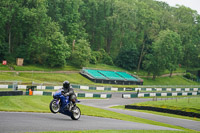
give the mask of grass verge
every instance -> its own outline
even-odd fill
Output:
[[[200,97],[184,97],[186,98],[176,99],[167,100],[157,101],[151,101],[139,103],[135,103],[134,105],[143,106],[149,106],[163,108],[171,109],[175,110],[179,110],[183,111],[190,112],[200,113]]]
[[[194,133],[191,131],[171,131],[167,130],[169,131],[161,130],[88,130],[86,131],[58,131],[38,132],[36,133],[103,133],[101,132],[106,133]]]
[[[81,68],[70,65],[67,65],[63,67],[59,68],[50,68],[42,66],[36,65],[27,65],[21,66],[13,65],[14,69],[14,70],[19,71],[79,71]],[[10,70],[8,66],[9,65],[4,65],[0,64],[0,70],[10,71],[8,70]]]
[[[144,82],[144,85],[200,85],[200,82],[196,82],[191,80],[188,80],[184,78],[181,76],[174,76],[172,77],[157,77],[156,80],[154,80],[151,78],[142,78]]]
[[[129,88],[129,87],[133,88],[138,86],[136,85],[121,85],[105,84],[95,83],[89,80],[81,75],[77,73],[66,74],[62,73],[26,73],[22,72],[17,74],[12,72],[2,72],[1,71],[0,76],[1,81],[22,81],[22,83],[29,83],[33,82],[38,83],[42,83],[57,84],[57,85],[62,83],[63,81],[67,80],[71,82],[73,84],[90,85],[99,86],[111,86],[121,88],[119,87],[125,88],[123,87]],[[144,82],[144,85],[200,85],[200,82],[196,82],[188,80],[187,80],[181,76],[175,76],[171,77],[159,77],[155,80],[153,80],[150,78],[143,78]]]

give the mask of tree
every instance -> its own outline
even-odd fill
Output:
[[[89,63],[91,55],[91,50],[89,44],[86,40],[82,40],[82,38],[80,41],[79,39],[75,45],[75,48],[73,52],[72,50],[72,56],[71,54],[72,62],[73,64],[79,67],[81,67],[85,66]]]
[[[128,70],[132,70],[137,68],[138,59],[139,55],[137,48],[133,46],[132,47],[128,46],[123,46],[118,55],[116,58],[115,64],[120,67],[124,68]]]
[[[180,36],[175,32],[169,30],[165,30],[160,32],[158,37],[154,43],[153,44],[152,49],[152,53],[147,55],[146,57],[146,61],[144,63],[144,67],[148,72],[152,72],[153,74],[153,79],[160,74],[160,72],[164,71],[165,69],[169,69],[170,73],[170,77],[171,76],[173,71],[175,70],[178,65],[178,64],[183,56],[181,44]]]
[[[137,13],[137,19],[138,19],[136,23],[137,27],[138,37],[137,35],[138,45],[138,49],[140,52],[139,60],[138,61],[137,71],[139,71],[143,60],[143,58],[148,51],[152,44],[154,37],[156,33],[156,32],[152,30],[156,24],[157,16],[156,11],[152,8],[150,8],[150,5],[146,2],[145,2],[142,1],[137,3],[138,8]]]
[[[81,20],[82,20],[86,23],[83,23],[84,28],[88,34],[88,38],[91,45],[91,49],[96,51],[100,49],[101,48],[100,43],[101,43],[99,39],[100,35],[99,31],[100,32],[98,16],[100,17],[100,14],[98,14],[99,8],[98,10],[99,6],[99,1],[93,0],[83,0],[83,4],[80,7],[80,14]]]
[[[19,24],[19,20],[16,18],[18,17],[21,4],[22,3],[15,0],[1,0],[0,3],[0,19],[1,17],[0,24],[0,46],[1,50],[0,59],[5,59],[7,55],[12,56],[12,55],[14,51],[15,43],[18,42],[18,36],[17,36],[19,32],[18,31],[19,26],[17,26],[21,24]]]
[[[16,48],[17,54],[17,56],[20,55],[24,58],[26,63],[36,63],[45,65],[49,65],[50,63],[51,62],[47,62],[49,57],[50,51],[52,45],[58,45],[58,43],[53,43],[54,40],[55,42],[54,34],[55,36],[56,32],[60,32],[60,30],[58,26],[55,25],[57,24],[52,22],[50,17],[47,16],[47,4],[45,0],[42,1],[24,1],[23,6],[23,7],[20,11],[21,16],[20,14],[19,18],[22,20],[23,27],[22,28],[21,34],[24,39],[23,39],[21,44]],[[25,53],[26,54],[21,54],[21,53]],[[58,37],[58,33],[56,36]]]
[[[182,64],[187,67],[197,67],[199,66],[198,59],[198,53],[200,52],[199,37],[199,28],[200,23],[199,14],[196,13],[198,12],[184,6],[178,6],[178,8],[174,9],[173,14],[176,20],[177,24],[177,33],[180,35],[182,43],[183,51],[184,55],[183,60],[181,64]]]
[[[172,76],[172,72],[177,68],[179,63],[181,63],[183,56],[183,50],[181,44],[181,40],[179,34],[178,34],[175,32],[168,30],[166,30],[161,33],[163,37],[161,38],[162,44],[167,46],[168,56],[169,56],[168,59],[167,68],[170,72],[170,77]]]
[[[153,78],[155,81],[156,76],[159,75],[162,70],[158,69],[158,70],[155,68],[160,68],[160,67],[157,63],[156,56],[152,54],[148,53],[150,54],[146,54],[144,58],[146,59],[143,61],[143,65],[144,71],[145,69],[148,73],[148,75],[149,77],[152,72],[153,74]]]
[[[165,57],[162,53],[160,47],[158,46],[154,43],[153,45],[154,49],[153,47],[153,52],[151,55],[150,53],[145,55],[145,61],[143,62],[144,68],[148,73],[148,75],[151,73],[153,73],[153,80],[155,80],[157,75],[158,77],[161,73],[163,71],[166,69],[166,59],[163,57]]]
[[[57,23],[52,22],[51,18],[47,15],[47,0],[35,1],[15,1],[17,0],[10,1],[2,0],[0,3],[0,15],[2,19],[0,23],[0,47],[2,51],[0,55],[0,59],[9,59],[9,63],[11,60],[15,63],[15,59],[20,57],[25,59],[25,64],[28,63],[34,64],[35,63],[46,65],[53,67],[58,66],[63,66],[67,57],[69,56],[68,47],[65,38],[62,33]]]
[[[83,39],[87,39],[87,35],[84,28],[83,27],[83,21],[81,21],[80,16],[79,9],[82,3],[82,0],[63,0],[57,1],[53,0],[49,0],[48,13],[48,14],[52,19],[53,21],[57,22],[60,26],[61,30],[63,31],[65,36],[67,36],[67,42],[71,47],[74,40]]]
[[[56,30],[59,29],[58,26],[57,26],[53,23],[51,24],[50,24],[48,28],[51,30],[49,31],[53,31],[48,38],[49,45],[48,48],[48,55],[46,63],[48,65],[51,67],[61,67],[65,66],[66,62],[66,59],[69,58],[71,53],[70,52],[69,46],[66,42],[66,40],[64,36],[59,32]]]

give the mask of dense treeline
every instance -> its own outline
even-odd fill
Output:
[[[144,69],[155,76],[159,74],[163,70],[167,69],[172,73],[177,67],[180,64],[186,67],[200,67],[200,15],[195,11],[184,6],[172,7],[165,3],[152,0],[63,0],[0,0],[0,60],[7,59],[10,63],[18,57],[24,58],[26,64],[41,64],[52,67],[57,67],[64,66],[67,61],[79,66],[84,66],[88,63],[102,63],[119,66],[129,70],[134,69]]]

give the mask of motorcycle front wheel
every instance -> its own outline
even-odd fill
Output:
[[[81,114],[80,108],[76,106],[72,109],[72,113],[71,118],[74,120],[78,120],[80,118]]]
[[[51,112],[54,113],[58,113],[60,109],[60,104],[56,102],[58,101],[54,99],[54,100],[51,101],[49,107]]]

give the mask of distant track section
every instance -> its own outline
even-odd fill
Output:
[[[14,72],[18,73],[16,72],[21,73],[69,73],[67,74],[72,73],[79,73],[79,71],[0,71],[1,72]]]

